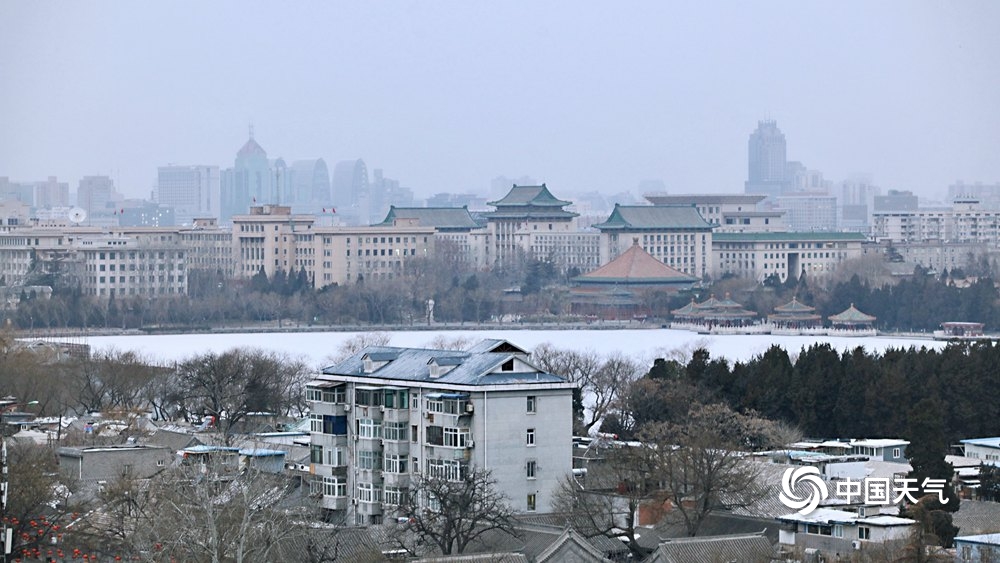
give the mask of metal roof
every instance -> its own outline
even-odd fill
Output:
[[[475,386],[521,384],[569,384],[565,378],[538,370],[526,362],[523,354],[514,351],[492,352],[497,349],[521,350],[503,341],[489,340],[478,345],[470,351],[441,350],[377,346],[367,348],[336,364],[323,369],[322,375],[336,375],[375,380],[387,380]],[[456,367],[437,377],[432,377],[429,364],[436,362],[440,365],[445,358]],[[366,357],[394,358],[369,372],[365,372],[364,359]],[[520,362],[517,366],[518,371],[502,371],[502,365],[515,358]]]

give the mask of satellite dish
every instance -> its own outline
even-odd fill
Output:
[[[69,221],[75,224],[80,224],[85,220],[87,216],[87,212],[83,209],[78,207],[74,207],[69,211],[68,216]]]

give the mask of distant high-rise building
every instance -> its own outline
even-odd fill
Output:
[[[362,159],[338,162],[334,169],[332,184],[332,192],[333,204],[338,209],[338,214],[357,224],[370,222],[369,181],[367,167]]]
[[[119,197],[115,190],[112,178],[105,176],[84,176],[79,183],[76,198],[76,205],[86,211],[91,216],[97,212],[112,208]]]
[[[8,177],[0,177],[0,201],[17,201],[31,206],[34,202],[34,186],[26,183],[11,182]]]
[[[293,161],[291,166],[292,178],[292,185],[287,202],[292,206],[294,212],[314,212],[318,209],[332,206],[330,175],[326,163],[322,158]]]
[[[761,194],[776,198],[786,190],[786,172],[787,166],[785,137],[773,120],[758,121],[758,128],[749,136],[748,147],[748,179],[745,185],[745,194]]]
[[[874,197],[874,212],[889,211],[916,211],[919,206],[919,198],[910,191],[889,190],[887,195]]]
[[[195,218],[218,218],[220,214],[220,174],[218,166],[200,165],[166,165],[158,168],[157,195],[156,199],[159,204],[173,208],[174,212],[173,220],[182,225],[192,225]]]
[[[224,170],[221,175],[221,194],[222,220],[227,221],[234,215],[246,214],[251,206],[270,202],[271,188],[270,168],[266,151],[255,141],[251,127],[250,137],[237,154],[233,168]]]
[[[69,207],[69,190],[68,183],[64,182],[59,182],[55,176],[50,176],[46,181],[34,183],[34,198],[36,208]]]
[[[954,184],[950,185],[947,193],[949,202],[965,198],[975,198],[979,200],[981,205],[984,209],[1000,209],[1000,182],[991,184],[985,184],[981,182],[977,182],[970,184],[959,181]]]

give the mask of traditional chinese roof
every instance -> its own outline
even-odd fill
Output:
[[[856,309],[853,303],[852,303],[849,308],[841,313],[835,315],[831,315],[829,319],[831,323],[840,324],[866,324],[874,322],[877,318],[874,316],[868,315]]]
[[[698,278],[684,273],[665,264],[651,255],[639,245],[638,241],[634,241],[633,245],[621,255],[610,262],[591,272],[576,277],[573,281],[580,284],[606,284],[610,283],[632,285],[640,284],[645,285],[682,285],[689,286],[697,282]]]
[[[775,308],[775,313],[768,316],[770,320],[781,321],[817,321],[822,317],[814,313],[815,308],[799,302],[793,297],[792,301],[788,303]]]
[[[606,221],[592,226],[604,231],[661,230],[693,230],[711,232],[712,225],[706,222],[694,206],[624,206],[616,204],[614,209]]]
[[[681,308],[671,311],[672,314],[679,317],[690,317],[696,315],[697,312],[696,303],[693,297],[692,300]]]
[[[521,206],[519,207],[532,206],[555,207],[561,208],[572,203],[572,202],[557,199],[549,191],[544,183],[537,186],[519,186],[515,184],[505,197],[500,200],[486,203],[491,206],[500,207]]]
[[[453,208],[447,207],[428,207],[424,208],[414,207],[402,207],[390,206],[390,209],[384,221],[378,225],[391,227],[396,219],[414,219],[418,221],[419,226],[432,227],[439,231],[467,231],[481,227],[471,215],[466,206]]]
[[[676,316],[709,320],[722,320],[747,319],[756,316],[756,312],[744,309],[742,305],[734,301],[727,294],[723,299],[719,299],[712,295],[705,301],[701,303],[693,303],[672,312]]]

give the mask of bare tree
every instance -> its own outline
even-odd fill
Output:
[[[287,412],[291,399],[288,395],[290,389],[296,387],[291,382],[300,377],[304,368],[300,362],[290,362],[282,356],[257,350],[235,349],[220,354],[208,353],[194,357],[177,366],[177,382],[180,393],[180,404],[183,411],[213,416],[226,444],[230,443],[235,427],[244,421],[250,412],[263,412],[278,413]]]
[[[567,476],[561,483],[555,495],[554,512],[567,514],[568,524],[586,537],[605,536],[622,540],[636,557],[644,557],[649,551],[637,542],[640,534],[638,515],[640,506],[655,502],[658,491],[653,475],[655,451],[642,443],[604,442],[590,448],[586,477]]]
[[[264,472],[253,467],[233,468],[218,458],[211,458],[205,463],[183,464],[160,473],[148,481],[122,480],[108,486],[102,496],[103,505],[99,510],[104,516],[98,520],[115,534],[104,538],[116,540],[118,549],[127,554],[151,554],[154,560],[223,561],[250,561],[293,560],[298,557],[294,550],[305,544],[305,530],[297,524],[291,513],[282,509],[282,505],[294,489],[288,477]]]
[[[450,337],[443,334],[437,336],[426,345],[429,348],[439,350],[447,350],[460,351],[468,349],[471,345],[472,341],[470,338],[463,336]]]
[[[466,470],[464,474],[453,479],[442,476],[425,476],[417,478],[400,507],[401,515],[407,519],[406,530],[416,538],[417,546],[404,546],[412,552],[419,546],[434,546],[446,555],[463,553],[471,542],[490,532],[500,531],[515,535],[512,510],[505,495],[496,489],[496,481],[488,469],[473,467]]]
[[[390,334],[383,332],[369,332],[357,334],[345,341],[340,345],[336,354],[326,357],[331,364],[335,364],[366,348],[374,346],[385,346],[389,344],[390,340]]]
[[[73,511],[82,508],[72,493],[76,488],[77,483],[65,475],[60,475],[55,453],[51,448],[30,443],[12,442],[7,449],[7,466],[9,489],[4,517],[13,534],[13,554],[44,547],[50,541],[50,537],[70,520]]]
[[[645,442],[654,446],[656,453],[653,470],[660,487],[659,496],[669,503],[671,510],[684,524],[690,536],[697,535],[701,525],[712,510],[724,506],[729,507],[746,506],[760,499],[764,489],[755,485],[761,468],[746,459],[746,452],[769,447],[775,444],[770,422],[753,415],[742,415],[721,404],[694,405],[689,412],[687,420],[679,423],[658,423],[644,429],[640,435]]]
[[[554,348],[551,344],[545,343],[535,348],[532,354],[532,360],[544,371],[566,377],[580,385],[581,400],[584,407],[583,418],[577,431],[586,434],[602,420],[618,402],[620,397],[641,374],[643,370],[639,363],[617,352],[604,358],[592,350],[584,352]]]

